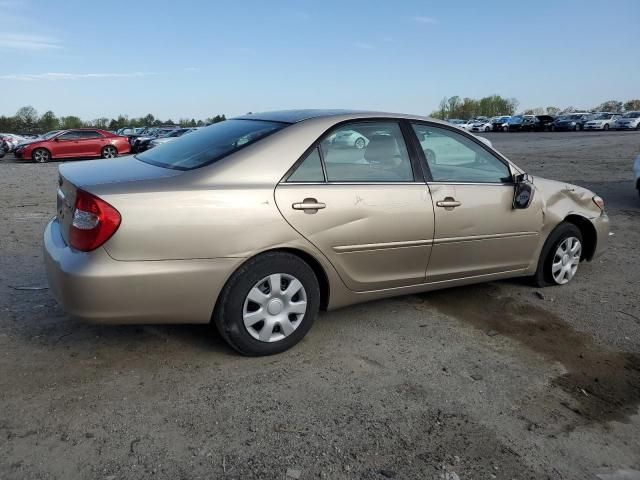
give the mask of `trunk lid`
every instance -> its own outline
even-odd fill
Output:
[[[56,210],[58,220],[61,225],[61,232],[65,243],[69,244],[69,234],[75,208],[77,190],[82,189],[91,193],[96,187],[102,185],[152,180],[179,175],[183,172],[155,166],[136,160],[133,156],[113,159],[86,161],[62,164],[59,168],[59,173]]]

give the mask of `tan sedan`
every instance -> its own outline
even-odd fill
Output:
[[[414,116],[363,112],[306,110],[247,115],[210,126],[133,157],[61,165],[56,215],[44,233],[46,265],[52,291],[70,314],[91,321],[119,323],[214,323],[227,342],[244,355],[262,355],[280,352],[299,342],[311,327],[319,309],[332,309],[362,301],[518,276],[530,276],[537,285],[562,285],[572,280],[581,261],[594,259],[604,249],[608,235],[608,220],[602,199],[584,188],[540,178],[532,178],[491,147],[489,142],[440,121]],[[338,142],[342,132],[354,132],[365,142]]]

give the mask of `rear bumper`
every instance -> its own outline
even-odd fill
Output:
[[[63,240],[58,221],[53,218],[44,231],[44,254],[48,283],[55,298],[70,315],[92,322],[120,324],[131,323],[209,323],[217,297],[228,278],[244,259],[238,258],[150,261],[116,261],[102,248],[86,253],[71,249]]]

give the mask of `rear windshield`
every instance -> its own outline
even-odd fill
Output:
[[[223,121],[180,137],[174,141],[163,144],[135,156],[138,160],[161,167],[182,170],[192,170],[216,162],[222,158],[287,126],[285,123],[254,120],[239,119]]]

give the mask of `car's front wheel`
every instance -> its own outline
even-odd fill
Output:
[[[360,137],[355,140],[354,144],[357,149],[362,149],[366,146],[366,142],[364,138]]]
[[[603,126],[603,130],[608,131],[610,127],[608,126],[610,125],[606,124]]]
[[[117,149],[113,146],[112,145],[108,145],[103,148],[101,152],[101,157],[105,159],[108,159],[117,157],[118,153]]]
[[[582,256],[583,246],[583,241],[581,232],[574,224],[568,223],[561,223],[550,234],[542,249],[537,270],[534,276],[534,282],[537,286],[541,287],[553,285],[563,285],[569,283],[574,277],[577,271]]]
[[[32,153],[32,160],[37,163],[46,163],[50,161],[51,157],[50,152],[47,150],[43,148],[36,148]]]
[[[312,268],[298,256],[283,251],[264,254],[249,260],[234,273],[221,292],[213,317],[213,321],[221,335],[232,347],[242,354],[250,356],[259,356],[279,353],[292,347],[304,337],[311,327],[318,313],[320,301],[319,283]]]

